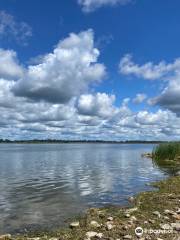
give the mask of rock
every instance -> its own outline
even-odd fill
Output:
[[[161,229],[164,230],[172,230],[172,226],[168,224],[160,224]]]
[[[90,239],[94,237],[101,238],[103,237],[103,234],[102,233],[92,232],[94,231],[90,231],[86,233],[87,240],[88,239]]]
[[[129,213],[132,213],[138,210],[138,208],[136,207],[134,208],[130,208],[127,210],[126,211],[127,215]]]
[[[180,209],[179,209],[175,212],[178,214],[180,214]]]
[[[113,221],[113,217],[108,217],[107,220],[109,221]]]
[[[80,226],[80,224],[77,220],[77,222],[72,222],[70,225],[71,228],[76,228]]]
[[[11,234],[3,234],[5,235],[0,235],[0,240],[6,240],[11,239]]]
[[[144,224],[148,224],[148,221],[144,221]]]
[[[164,239],[158,238],[156,239],[158,240],[162,240]]]
[[[135,201],[135,198],[132,196],[128,198],[128,201],[132,203],[133,202]]]
[[[153,214],[154,215],[156,215],[159,219],[161,216],[161,215],[158,211],[154,211]]]
[[[154,220],[150,219],[147,221],[152,224],[156,223],[155,222]]]
[[[129,213],[125,213],[125,215],[123,215],[127,218],[130,218],[130,214]]]
[[[164,212],[165,214],[174,215],[175,213],[176,212],[166,209]]]
[[[121,228],[124,230],[128,230],[129,227],[126,225]]]
[[[40,237],[34,237],[32,238],[27,238],[27,240],[40,240]]]
[[[94,221],[92,221],[91,220],[90,225],[96,228],[99,228],[101,226],[98,222]]]
[[[172,223],[171,225],[174,230],[179,231],[180,231],[180,223]]]
[[[146,158],[152,158],[152,153],[145,153],[141,154],[141,157]]]
[[[126,235],[122,238],[125,239],[132,239],[132,236],[130,235]]]
[[[137,218],[135,216],[131,216],[130,220],[131,218],[131,221],[137,221]]]
[[[106,224],[106,228],[108,231],[113,229],[114,226],[110,223],[108,221]]]
[[[180,220],[180,215],[179,214],[175,214],[171,216],[173,217],[173,218],[177,220]]]
[[[103,233],[99,233],[95,236],[98,238],[102,238],[103,237]]]
[[[53,237],[53,238],[48,239],[50,240],[59,240],[59,238],[58,238]]]

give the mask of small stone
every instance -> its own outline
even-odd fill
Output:
[[[131,213],[137,211],[139,209],[136,207],[134,208],[128,208],[130,209],[126,210],[126,213]]]
[[[48,239],[50,240],[59,240],[59,238],[58,238],[53,237],[53,238]]]
[[[130,220],[131,218],[131,221],[137,221],[137,218],[135,216],[131,216]]]
[[[169,220],[169,217],[165,216],[164,217],[165,220]]]
[[[99,223],[95,221],[91,221],[90,224],[92,226],[96,228],[99,228],[100,226],[100,224]]]
[[[27,238],[27,240],[40,240],[40,237],[34,237],[32,238]]]
[[[103,233],[97,233],[96,236],[98,238],[102,238],[103,237]]]
[[[89,238],[96,237],[98,233],[96,232],[91,231],[86,233],[86,237]]]
[[[180,214],[180,209],[179,209],[175,212],[178,214]]]
[[[106,223],[106,226],[107,230],[112,230],[114,226],[110,223]]]
[[[113,221],[113,217],[108,217],[107,220],[109,221]]]
[[[150,219],[147,221],[152,224],[156,223],[155,222],[154,220]]]
[[[158,238],[156,239],[158,240],[162,240],[164,239]]]
[[[72,222],[70,225],[71,228],[76,228],[80,226],[80,223],[78,222]]]
[[[127,230],[129,227],[126,225],[122,227],[123,230]]]
[[[165,225],[161,224],[160,227],[161,225],[161,229],[166,230],[172,230],[172,226],[168,224],[163,224]]]
[[[4,240],[11,239],[11,234],[3,234],[5,235],[0,235],[0,240]]]
[[[159,219],[161,216],[161,215],[158,211],[154,211],[153,214],[154,215],[156,215]]]
[[[134,202],[135,200],[136,199],[132,196],[131,197],[130,196],[128,200],[130,201],[128,202]]]
[[[165,214],[174,215],[175,213],[176,212],[166,209],[164,212]]]
[[[130,218],[130,214],[128,213],[124,215],[126,218]]]
[[[132,239],[132,236],[130,235],[126,235],[122,238],[125,239]]]
[[[171,225],[173,229],[177,230],[175,231],[180,231],[180,223],[172,223]]]
[[[180,215],[179,214],[175,214],[171,216],[173,217],[173,218],[177,220],[180,220]]]
[[[144,221],[144,224],[148,224],[148,221]]]

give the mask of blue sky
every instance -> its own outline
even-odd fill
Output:
[[[180,30],[179,25],[180,17],[179,12],[180,4],[179,0],[169,1],[159,0],[155,1],[137,0],[55,0],[33,0],[29,1],[17,0],[1,0],[0,5],[0,102],[2,117],[0,124],[0,137],[18,139],[29,138],[88,139],[114,139],[118,140],[129,139],[143,139],[147,140],[158,139],[166,140],[179,139],[180,131],[180,58]]]

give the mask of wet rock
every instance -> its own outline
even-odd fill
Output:
[[[132,196],[128,198],[128,201],[132,203],[135,201],[135,198]]]
[[[6,240],[11,239],[11,235],[10,234],[6,234],[4,235],[0,235],[0,240]]]
[[[180,223],[172,223],[171,225],[174,230],[179,231],[180,231]]]
[[[90,224],[92,227],[99,228],[101,226],[98,222],[94,221],[91,221]]]
[[[159,219],[161,216],[160,212],[156,211],[154,211],[153,214],[154,215],[158,217]]]
[[[126,235],[122,238],[125,239],[132,239],[132,236],[130,235]]]
[[[70,228],[76,228],[80,226],[80,224],[77,220],[77,222],[73,222],[70,224]]]

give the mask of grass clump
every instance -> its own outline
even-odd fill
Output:
[[[180,161],[180,142],[173,142],[169,143],[164,143],[160,144],[154,148],[153,153],[153,158],[158,161],[159,159],[159,161],[166,160],[175,160],[179,159]]]

